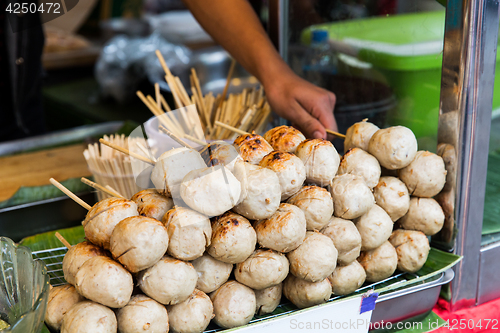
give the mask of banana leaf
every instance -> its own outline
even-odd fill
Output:
[[[435,312],[431,311],[426,316],[419,320],[412,318],[408,320],[402,321],[398,324],[401,329],[396,328],[398,327],[394,323],[392,328],[382,329],[378,329],[370,331],[372,333],[420,333],[429,332],[445,325],[447,323],[439,316]]]
[[[70,244],[74,245],[81,242],[85,240],[85,234],[82,226],[75,227],[48,232],[28,237],[23,239],[20,243],[20,245],[27,246],[33,251],[39,251],[57,248],[64,246],[56,237],[54,233],[59,232]]]

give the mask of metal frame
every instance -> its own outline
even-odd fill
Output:
[[[456,153],[456,188],[447,193],[450,206],[456,209],[451,215],[453,223],[447,223],[448,229],[443,231],[445,240],[455,253],[465,257],[455,268],[456,277],[451,284],[451,310],[455,310],[476,305],[480,266],[479,255],[481,248],[481,227],[483,215],[489,141],[498,31],[498,0],[448,0],[446,15],[440,111],[440,120],[438,138],[438,142],[453,145]],[[457,231],[454,239],[451,229]]]

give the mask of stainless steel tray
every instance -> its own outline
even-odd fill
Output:
[[[377,300],[377,304],[372,316],[372,323],[383,321],[388,322],[394,322],[403,320],[423,314],[431,310],[436,303],[440,292],[441,286],[451,281],[455,275],[451,268],[444,272],[421,282],[416,285],[412,285],[391,291],[382,293]],[[63,276],[62,267],[62,260],[67,250],[65,247],[60,247],[51,249],[33,252],[33,257],[44,261],[48,269],[51,285],[56,286],[66,283]],[[298,310],[284,298],[273,315],[259,316],[254,317],[250,323],[255,323],[283,316]],[[395,287],[405,281],[401,278],[406,274],[402,273],[379,282],[365,285],[355,292],[365,292],[380,284],[391,284]],[[224,330],[211,323],[204,333],[220,332]],[[343,299],[348,296],[336,296],[331,298],[328,303]]]

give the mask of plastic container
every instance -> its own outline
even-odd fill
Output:
[[[428,136],[435,137],[437,132],[441,79],[441,72],[445,15],[445,11],[437,11],[381,17],[324,24],[311,27],[305,30],[302,35],[302,41],[306,44],[310,43],[312,31],[320,29],[328,31],[331,44],[339,51],[356,57],[361,61],[371,64],[373,69],[381,74],[382,79],[391,87],[397,99],[398,104],[396,109],[388,115],[389,124],[401,124],[412,129],[418,137]],[[500,87],[500,78],[498,74],[495,80],[495,91],[493,101],[493,109],[500,107],[500,95],[497,91]],[[499,57],[497,52],[497,62]]]

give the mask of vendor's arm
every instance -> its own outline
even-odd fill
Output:
[[[308,137],[321,138],[326,138],[325,128],[337,130],[333,112],[335,101],[335,95],[306,81],[295,75],[282,59],[270,41],[252,8],[246,0],[183,0],[195,17],[209,34],[220,44],[241,64],[251,73],[256,76],[263,85],[272,108],[279,115],[289,120],[300,128]]]

